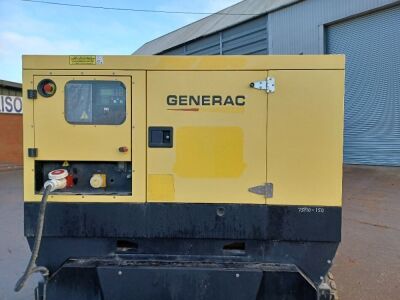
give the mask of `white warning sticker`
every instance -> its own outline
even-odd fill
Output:
[[[104,57],[100,55],[99,56],[89,55],[77,55],[73,56],[69,56],[69,63],[72,65],[91,65],[104,64]]]
[[[103,64],[104,63],[104,59],[103,56],[96,56],[96,64]]]
[[[89,118],[88,114],[84,111],[83,111],[80,118],[82,120],[87,120]]]

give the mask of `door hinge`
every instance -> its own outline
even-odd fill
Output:
[[[248,190],[249,192],[257,194],[262,195],[266,198],[272,198],[273,196],[273,184],[271,183],[265,183],[265,184],[253,187],[250,187]]]
[[[261,90],[265,90],[268,93],[273,93],[275,90],[275,78],[271,77],[267,77],[266,80],[251,82],[249,87]]]
[[[37,91],[33,89],[28,89],[27,92],[27,97],[28,99],[32,99],[33,100],[37,98]]]

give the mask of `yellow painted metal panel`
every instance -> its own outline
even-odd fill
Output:
[[[33,103],[34,100],[28,99],[27,94],[27,90],[33,88],[33,71],[25,71],[23,74],[23,89],[22,91],[23,95],[22,99],[23,103],[23,156],[24,171],[23,174],[24,186],[24,199],[30,199],[33,195],[35,181],[34,176],[34,159],[28,157],[28,148],[35,148],[34,140]]]
[[[265,197],[248,192],[248,188],[265,183],[266,176],[266,116],[267,94],[263,91],[256,90],[249,87],[251,81],[266,79],[267,71],[170,71],[150,71],[147,78],[148,108],[148,126],[172,126],[174,130],[174,148],[149,148],[147,159],[149,174],[172,174],[174,178],[174,198],[165,199],[161,202],[224,203],[242,203],[265,204]],[[213,96],[219,96],[213,100],[219,100],[227,105],[212,104]],[[167,105],[168,95],[173,95],[171,103],[176,105]],[[161,200],[149,196],[148,201],[160,202]],[[196,105],[195,101],[201,101],[203,99],[203,105]],[[234,102],[245,105],[232,105]]]
[[[300,56],[292,55],[256,55],[252,56],[248,55],[220,56],[134,56],[130,55],[124,56],[103,56],[103,63],[99,64],[82,66],[69,64],[70,56],[51,56],[25,55],[23,58],[23,69],[70,69],[114,70],[262,70],[273,70],[286,69],[290,70],[335,69],[344,69],[344,55],[304,55]]]
[[[148,197],[156,201],[174,200],[175,191],[174,184],[174,176],[170,174],[148,174]]]
[[[42,97],[38,92],[38,97],[34,102],[35,143],[35,147],[38,148],[38,160],[78,160],[129,161],[131,160],[131,81],[130,77],[116,76],[59,76],[53,75],[49,77],[45,76],[34,76],[34,87],[43,79],[50,78],[57,84],[57,91],[54,96],[48,98]],[[66,83],[73,80],[105,80],[122,82],[126,88],[126,119],[121,125],[104,125],[72,124],[67,122],[65,118],[65,107],[64,90]],[[125,146],[129,148],[128,152],[122,153],[118,150],[120,146]]]
[[[147,132],[146,101],[146,71],[130,71],[132,78],[132,172],[132,196],[128,201],[137,202],[146,202],[146,190],[147,168],[146,164],[147,144],[146,145],[147,137]]]
[[[272,198],[267,199],[267,204],[286,205],[302,205],[341,206],[343,127],[344,72],[339,70],[315,70],[311,71],[270,71],[268,75],[276,79],[276,91],[268,96],[267,181],[274,184],[274,193]]]
[[[176,137],[176,163],[174,167],[174,171],[178,176],[188,178],[233,178],[241,176],[245,168],[245,164],[243,160],[244,141],[243,132],[240,127],[192,127],[182,127],[177,130]]]

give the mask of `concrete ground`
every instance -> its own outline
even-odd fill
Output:
[[[22,274],[29,259],[30,252],[26,241],[23,235],[23,213],[22,190],[22,170],[10,170],[8,171],[0,171],[0,300],[34,300],[34,295],[33,290],[39,277],[36,274],[35,277],[28,281],[23,290],[18,293],[14,293],[13,289],[16,282]]]
[[[333,269],[339,292],[340,299],[344,300],[369,299],[400,299],[400,168],[369,167],[357,166],[344,166],[344,186],[343,197],[344,201],[342,238],[343,240],[334,263]],[[9,170],[0,173],[0,300],[28,300],[33,299],[33,288],[39,277],[31,278],[22,291],[17,294],[13,292],[14,284],[23,271],[28,261],[30,252],[23,234],[22,170]]]
[[[343,196],[343,215],[342,242],[336,257],[332,270],[338,287],[340,299],[400,299],[400,167],[381,167],[347,166],[344,169]]]

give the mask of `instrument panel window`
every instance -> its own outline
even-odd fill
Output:
[[[65,115],[66,121],[72,124],[117,125],[124,123],[126,116],[126,89],[124,83],[117,81],[108,81],[94,80],[90,81],[82,80],[74,80],[66,83],[65,88]]]

